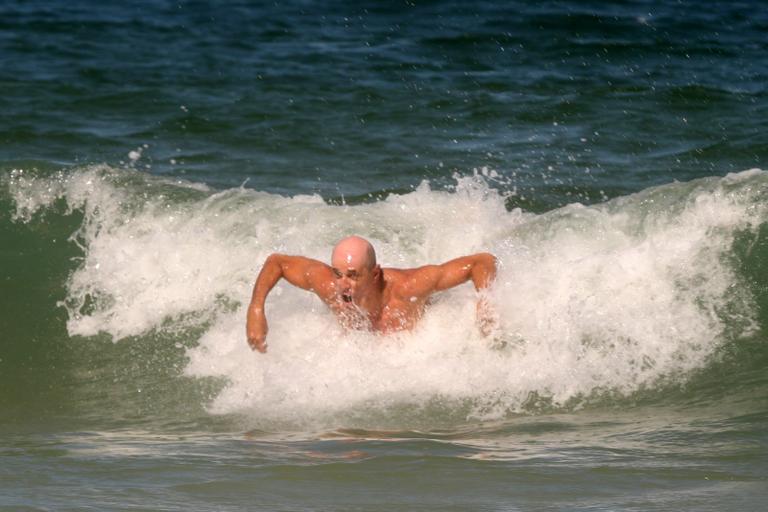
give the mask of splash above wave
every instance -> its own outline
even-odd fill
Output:
[[[488,184],[493,176],[458,176],[452,190],[435,190],[426,182],[413,191],[363,205],[331,205],[318,196],[285,197],[241,188],[216,191],[202,185],[159,179],[138,172],[95,166],[47,177],[15,170],[7,180],[17,221],[29,222],[41,216],[81,212],[84,220],[71,240],[81,246],[84,258],[67,282],[68,333],[81,336],[109,333],[115,340],[194,325],[203,326],[201,337],[188,352],[187,375],[226,377],[228,384],[209,406],[214,413],[242,412],[264,421],[296,421],[383,409],[444,407],[460,415],[493,419],[526,408],[538,400],[557,405],[598,393],[627,395],[663,382],[680,381],[705,366],[722,344],[749,333],[756,325],[754,300],[730,259],[736,237],[765,223],[768,173],[758,170],[657,187],[590,207],[574,204],[539,215],[505,208],[505,196]],[[500,260],[500,272],[492,294],[500,319],[500,330],[492,340],[480,336],[473,321],[474,291],[468,286],[441,294],[415,331],[385,338],[363,333],[343,334],[331,315],[314,296],[281,284],[268,299],[271,351],[267,356],[251,353],[244,339],[244,312],[254,278],[266,256],[276,251],[326,259],[334,241],[353,232],[371,239],[384,266],[406,267],[444,260],[475,251],[492,251]]]

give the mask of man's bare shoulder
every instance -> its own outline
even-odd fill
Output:
[[[311,259],[305,263],[304,270],[310,280],[312,285],[317,288],[316,292],[323,292],[328,293],[332,291],[335,278],[333,270],[331,266],[319,260]]]
[[[385,278],[393,284],[400,284],[405,282],[415,277],[419,271],[420,267],[418,268],[382,268]]]
[[[273,254],[267,260],[274,259],[282,270],[283,277],[293,285],[316,293],[324,298],[332,293],[333,289],[333,272],[330,266],[318,260],[302,256],[287,255],[281,254]]]
[[[404,297],[409,298],[415,294],[420,295],[424,284],[423,279],[429,279],[431,274],[439,268],[435,265],[426,265],[426,266],[411,268],[383,268],[385,278],[391,289],[391,293],[397,297],[402,298]]]

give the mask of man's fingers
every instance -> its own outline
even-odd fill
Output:
[[[482,336],[486,337],[493,333],[496,327],[496,323],[492,320],[485,319],[480,322],[480,331]]]
[[[481,297],[477,304],[477,321],[481,334],[486,337],[492,333],[497,328],[499,319],[494,307],[491,304],[486,297]]]
[[[252,350],[257,350],[261,353],[266,353],[267,349],[267,344],[264,340],[252,339],[248,339],[248,342]]]

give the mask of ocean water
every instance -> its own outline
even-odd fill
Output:
[[[343,2],[147,1],[123,4],[86,1],[5,0],[0,9],[0,510],[217,510],[762,511],[768,502],[768,12],[760,2]],[[382,337],[363,332],[345,334],[316,297],[280,283],[269,297],[270,352],[251,353],[244,338],[245,308],[262,261],[275,250],[327,260],[334,242],[353,232],[371,239],[384,266],[411,267],[484,250],[498,255],[499,275],[490,295],[500,321],[498,331],[484,339],[474,324],[475,292],[467,285],[439,294],[415,331]]]

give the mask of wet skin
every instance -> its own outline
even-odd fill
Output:
[[[268,328],[264,307],[268,293],[281,278],[298,287],[315,293],[331,310],[345,328],[370,330],[384,334],[413,328],[424,313],[429,298],[433,293],[448,289],[471,280],[478,291],[485,289],[492,283],[496,273],[496,259],[490,253],[479,253],[454,259],[440,265],[431,265],[410,269],[381,268],[378,264],[371,266],[369,260],[356,254],[343,253],[338,256],[335,251],[330,265],[307,257],[273,254],[268,257],[256,281],[247,314],[246,331],[248,342],[252,349],[265,353],[267,348],[266,339]],[[478,324],[485,335],[492,328],[492,318],[486,302],[482,297],[478,303]]]

